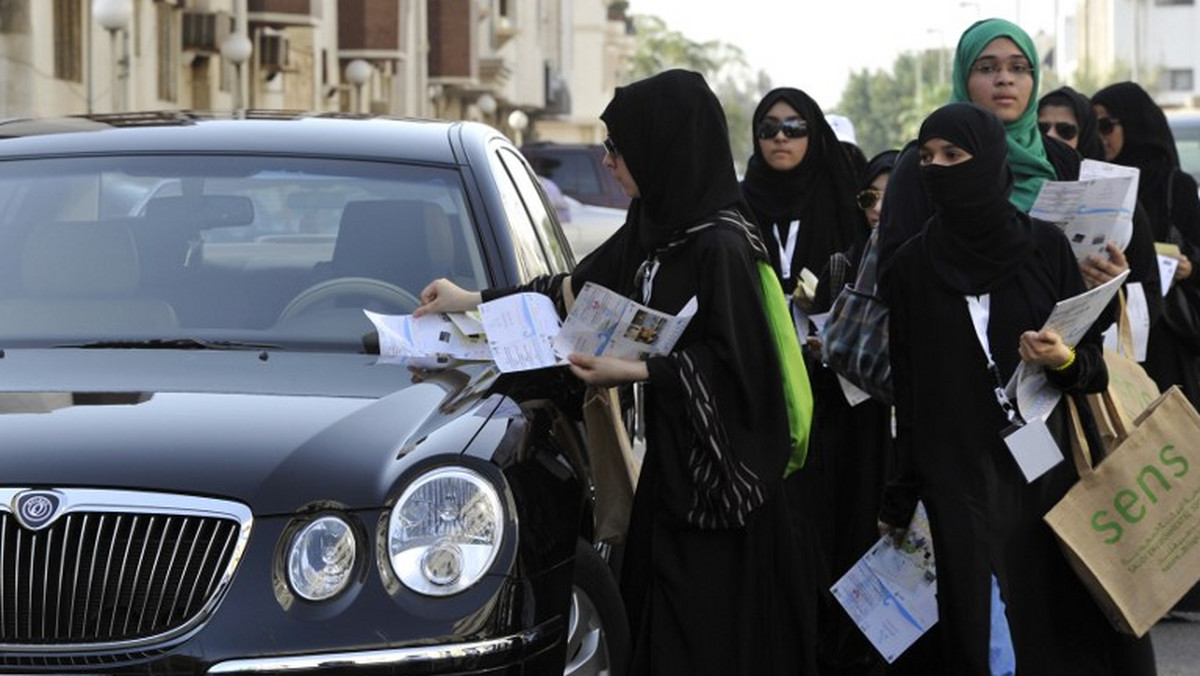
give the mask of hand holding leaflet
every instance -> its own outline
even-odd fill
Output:
[[[695,313],[698,305],[693,297],[676,316],[654,310],[589,281],[579,293],[571,310],[553,342],[555,352],[561,356],[573,353],[644,360],[647,356],[668,354]]]

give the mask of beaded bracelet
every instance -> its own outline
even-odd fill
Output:
[[[1066,362],[1059,366],[1055,367],[1051,367],[1051,370],[1058,372],[1064,371],[1075,363],[1076,354],[1074,348],[1068,346],[1069,356]]]

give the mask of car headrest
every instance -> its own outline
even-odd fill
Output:
[[[86,222],[52,222],[35,227],[24,240],[20,265],[22,284],[31,295],[47,297],[97,297],[130,295],[136,290],[140,275],[137,254],[133,237],[123,221],[90,221]]]
[[[455,253],[454,239],[449,221],[443,209],[434,203],[414,200],[349,201],[344,208],[332,260],[333,273],[339,276],[356,276],[371,277],[394,283],[411,290],[420,288],[435,277],[446,274],[453,264]]]

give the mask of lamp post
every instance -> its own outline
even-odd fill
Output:
[[[523,131],[528,127],[529,119],[527,114],[521,110],[512,110],[507,119],[509,127],[514,131],[514,144],[519,148],[522,144]]]
[[[129,67],[128,54],[118,55],[118,33],[125,30],[129,23],[132,13],[132,0],[93,0],[92,5],[93,16],[99,25],[109,32],[112,63],[110,84],[111,88],[112,107],[113,113],[121,110],[124,106],[125,101],[118,105],[117,93],[120,79],[127,76],[125,70]]]
[[[363,86],[371,77],[374,70],[373,65],[362,59],[353,59],[346,67],[345,75],[347,80],[355,86],[355,91],[354,112],[362,112]]]
[[[243,86],[242,69],[243,65],[251,56],[253,49],[252,41],[243,33],[235,31],[227,37],[219,48],[223,59],[227,59],[234,67],[233,111],[236,116],[243,108]]]
[[[484,120],[490,123],[491,116],[496,112],[498,105],[496,99],[491,95],[485,92],[476,99],[475,104],[482,115]]]

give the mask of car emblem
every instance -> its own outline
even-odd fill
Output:
[[[56,492],[41,490],[23,492],[17,495],[14,501],[15,513],[17,520],[24,528],[34,531],[40,530],[48,526],[56,519],[62,506],[62,496]]]

